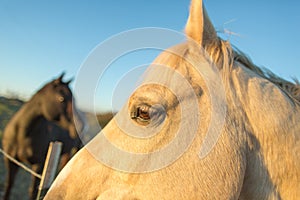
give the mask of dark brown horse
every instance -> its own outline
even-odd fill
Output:
[[[79,124],[83,122],[79,116],[78,111],[74,108],[73,96],[69,86],[70,81],[64,83],[63,80],[64,72],[60,77],[48,83],[44,86],[26,103],[19,110],[8,123],[4,131],[2,142],[3,149],[11,156],[18,160],[31,166],[32,170],[40,174],[43,169],[45,159],[49,144],[52,141],[61,141],[63,144],[61,164],[64,165],[71,156],[73,149],[77,150],[80,146],[80,139],[77,133],[74,120],[76,120]],[[14,182],[14,180],[18,170],[18,166],[6,158],[4,159],[7,170],[6,185],[4,198],[5,200],[9,199],[10,192]],[[37,188],[40,180],[33,176],[31,185],[29,191],[30,198],[35,199],[37,192]]]

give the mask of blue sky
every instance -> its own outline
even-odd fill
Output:
[[[114,35],[130,29],[146,27],[160,27],[179,31],[183,30],[188,16],[189,0],[102,0],[81,1],[77,0],[28,1],[14,0],[1,0],[0,5],[0,94],[17,93],[24,98],[28,98],[46,82],[57,76],[63,71],[67,71],[67,78],[76,77],[80,68],[93,49],[102,42]],[[295,0],[281,1],[268,0],[262,1],[257,0],[249,1],[227,0],[228,1],[206,0],[205,4],[212,22],[223,38],[228,40],[248,55],[257,65],[267,67],[277,74],[285,78],[296,77],[300,79],[300,16],[299,12],[300,2]],[[149,63],[154,59],[158,52],[146,50],[142,52],[124,56],[117,60],[108,74],[100,81],[104,89],[98,86],[95,95],[95,103],[94,107],[98,110],[110,110],[111,96],[118,96],[117,100],[127,97],[126,88],[133,87],[128,82],[134,82],[135,78],[126,79],[120,84],[122,89],[116,89],[116,82],[122,78],[124,71]],[[87,108],[85,99],[80,97],[77,101],[81,107]],[[224,29],[235,33],[238,35],[222,34]],[[113,91],[121,91],[118,95]],[[139,70],[136,74],[142,73]]]

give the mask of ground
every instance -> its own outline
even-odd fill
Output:
[[[28,191],[30,180],[30,174],[21,169],[20,168],[17,176],[16,183],[11,193],[11,195],[10,199],[13,200],[27,200],[28,198]],[[4,155],[0,154],[0,199],[1,199],[4,193],[5,177],[6,170],[5,169],[3,160],[3,156]],[[1,144],[0,147],[1,149]]]
[[[1,140],[2,132],[6,124],[14,113],[18,110],[23,103],[23,101],[16,99],[1,97],[0,98],[0,142]],[[29,174],[22,169],[20,169],[17,176],[16,182],[16,186],[13,188],[12,193],[11,199],[13,200],[22,199],[27,200],[28,198],[28,191],[30,180],[30,174]],[[0,152],[0,198],[1,200],[4,193],[5,181],[5,175],[6,171],[4,165],[3,156]],[[0,143],[0,149],[1,147],[1,141]]]

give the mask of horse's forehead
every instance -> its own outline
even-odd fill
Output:
[[[72,93],[70,89],[67,85],[63,85],[65,86],[62,86],[60,92],[61,92],[65,95],[72,95]]]
[[[59,83],[61,84],[56,85],[53,87],[51,87],[55,90],[53,91],[56,92],[60,94],[61,95],[66,96],[64,97],[72,96],[72,93],[70,89],[67,84],[63,83]]]
[[[178,62],[180,61],[184,63],[185,62],[189,62],[189,63],[193,60],[197,60],[202,62],[207,60],[207,59],[203,52],[204,52],[200,46],[192,42],[184,42],[186,43],[179,44],[169,48],[162,52],[154,61],[154,63],[165,64],[169,66],[169,67],[173,67],[178,66]]]
[[[201,85],[203,78],[208,80],[211,79],[215,79],[215,75],[217,72],[216,68],[210,58],[200,46],[191,42],[187,42],[172,47],[168,49],[163,52],[154,60],[152,64],[148,69],[145,77],[144,75],[144,82],[149,82],[152,78],[157,79],[164,83],[168,83],[172,80],[181,81],[178,79],[184,79],[188,81],[193,81],[189,84],[197,84]],[[178,74],[180,76],[174,76]]]
[[[186,96],[190,96],[190,93],[201,93],[201,91],[198,92],[200,85],[203,85],[203,76],[210,76],[212,73],[205,73],[206,68],[211,68],[211,62],[208,62],[207,57],[203,54],[201,49],[195,48],[188,43],[183,43],[170,48],[161,53],[148,68],[144,75],[140,86],[134,92],[129,100],[129,104],[138,102],[144,99],[149,100],[153,100],[154,103],[164,103],[161,101],[176,102],[176,98],[182,99]]]

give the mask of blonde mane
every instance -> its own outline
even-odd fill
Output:
[[[228,69],[227,71],[232,69],[234,62],[239,62],[248,69],[255,73],[261,77],[273,83],[285,93],[289,96],[292,102],[300,104],[300,84],[297,78],[293,78],[293,82],[287,80],[278,76],[267,68],[263,68],[259,67],[252,62],[250,58],[237,48],[233,48],[229,42],[218,38],[219,41],[209,45],[205,49],[208,53],[213,61],[219,66],[224,69]]]

